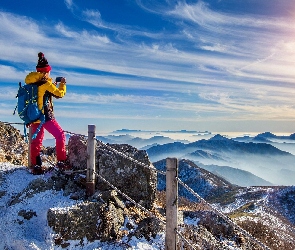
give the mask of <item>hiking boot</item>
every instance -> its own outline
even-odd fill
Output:
[[[67,160],[63,161],[58,161],[56,165],[58,169],[63,171],[66,170],[71,170],[72,167],[70,165]]]
[[[45,173],[46,168],[38,165],[35,166],[30,168],[31,173],[34,175],[40,175]]]

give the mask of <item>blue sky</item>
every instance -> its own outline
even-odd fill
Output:
[[[97,134],[123,128],[147,130],[192,130],[261,132],[265,131],[293,133],[295,124],[295,2],[288,0],[207,0],[200,1],[114,0],[83,1],[79,0],[46,0],[42,1],[22,0],[2,0],[0,6],[0,121],[19,122],[19,118],[12,115],[16,102],[15,97],[19,81],[24,81],[26,74],[35,70],[38,52],[42,50],[52,67],[51,76],[65,76],[67,80],[67,93],[65,97],[55,101],[55,112],[57,119],[65,130],[80,133],[86,133],[88,124],[96,124]]]

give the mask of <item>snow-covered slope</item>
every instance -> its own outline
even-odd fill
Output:
[[[278,249],[291,250],[295,243],[294,224],[295,213],[293,208],[295,203],[295,187],[253,187],[243,188],[232,185],[223,179],[201,169],[199,173],[192,174],[193,162],[183,161],[179,177],[187,184],[210,202],[206,204],[189,202],[182,198],[182,195],[189,197],[184,190],[180,190],[179,203],[179,209],[183,215],[183,222],[180,222],[181,231],[192,244],[202,244],[202,249],[230,249],[234,250],[251,249],[259,249],[256,243],[248,236],[243,234],[238,228],[234,229],[233,225],[242,226],[251,236],[261,241],[272,249]],[[124,237],[118,241],[104,242],[98,240],[89,241],[85,238],[81,240],[68,240],[59,245],[56,233],[48,226],[47,215],[48,210],[52,209],[65,213],[83,201],[72,199],[63,189],[47,188],[37,185],[47,181],[51,178],[50,174],[38,176],[31,175],[24,167],[1,162],[0,167],[0,214],[1,218],[0,229],[1,236],[0,249],[49,249],[70,249],[74,250],[107,249],[123,250],[128,249],[152,249],[163,250],[165,243],[165,231],[158,232],[155,236],[147,238],[143,237]],[[137,226],[136,220],[126,219],[122,231],[127,231]],[[162,196],[158,196],[156,207],[159,211],[164,211],[165,203],[160,202]],[[228,215],[231,219],[223,220],[214,209]]]
[[[9,163],[0,163],[0,216],[1,220],[0,227],[0,249],[30,249],[34,250],[65,249],[60,245],[56,245],[56,233],[48,226],[47,217],[47,213],[49,209],[54,209],[62,211],[66,211],[70,208],[82,202],[81,200],[72,200],[69,195],[65,195],[64,190],[49,189],[47,190],[41,186],[33,186],[32,182],[37,184],[40,179],[40,183],[49,179],[50,175],[44,175],[38,176],[30,174],[25,167],[21,166],[13,165]],[[109,242],[107,243],[99,241],[89,242],[85,237],[84,241],[74,240],[67,241],[67,245],[66,249],[81,249],[85,250],[102,249],[116,249],[120,250],[127,249],[162,249],[164,240],[163,234],[159,234],[156,238],[149,241],[144,238],[138,239],[134,237],[133,239],[124,238],[119,242]]]

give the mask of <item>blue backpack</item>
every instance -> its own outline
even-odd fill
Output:
[[[25,84],[23,87],[20,81],[19,86],[18,93],[16,97],[17,98],[17,105],[14,111],[14,115],[17,109],[19,117],[24,121],[24,132],[26,137],[26,127],[30,124],[39,120],[41,122],[40,123],[36,131],[32,136],[32,139],[35,139],[42,126],[45,121],[45,116],[42,111],[43,109],[42,107],[41,111],[38,107],[38,86],[41,85],[37,83],[33,84]]]

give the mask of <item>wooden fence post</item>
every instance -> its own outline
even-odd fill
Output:
[[[178,175],[178,162],[177,158],[167,158],[166,161],[166,227],[165,250],[177,250],[177,235],[175,231],[178,226],[178,216],[177,218],[178,212],[178,182],[176,178]]]
[[[95,153],[96,149],[95,144],[96,146],[95,131],[95,125],[88,125],[88,132],[87,151],[87,164],[86,183],[86,194],[87,196],[91,196],[94,194],[95,190]]]

